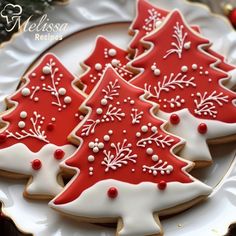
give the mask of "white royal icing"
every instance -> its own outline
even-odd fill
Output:
[[[57,146],[53,144],[45,144],[39,152],[35,153],[29,150],[25,145],[21,143],[16,144],[11,146],[0,150],[0,169],[4,169],[5,171],[12,172],[20,174],[27,176],[31,176],[32,178],[29,184],[27,185],[25,190],[27,194],[34,195],[43,195],[54,196],[61,192],[63,188],[58,182],[57,178],[60,172],[60,168],[59,163],[67,158],[75,152],[76,148],[72,145]],[[60,160],[54,159],[54,152],[58,149],[62,149],[65,153],[64,157]],[[32,167],[32,160],[39,159],[42,164],[41,168],[38,170],[34,170]]]
[[[155,235],[161,232],[160,225],[155,220],[153,216],[154,212],[159,212],[166,209],[172,208],[176,206],[190,201],[201,196],[206,196],[211,193],[211,188],[197,180],[190,183],[171,182],[167,184],[167,188],[163,191],[158,189],[157,185],[153,183],[145,182],[135,185],[109,179],[111,180],[102,180],[83,192],[80,197],[69,203],[56,205],[52,201],[48,204],[52,207],[67,214],[83,217],[96,218],[96,219],[109,217],[114,218],[122,218],[123,223],[123,227],[119,233],[120,236],[131,236]],[[114,199],[110,199],[107,195],[107,190],[111,187],[115,187],[118,191],[118,196]]]

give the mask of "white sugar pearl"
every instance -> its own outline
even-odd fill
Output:
[[[152,155],[153,153],[153,149],[152,148],[148,148],[147,147],[146,152],[148,155]]]
[[[25,119],[27,116],[27,112],[23,111],[20,113],[20,117],[23,119]]]
[[[110,130],[107,132],[111,135],[114,133],[112,132],[114,131]]]
[[[89,167],[89,171],[93,172],[91,171],[93,171],[93,167]]]
[[[186,66],[182,66],[181,71],[183,72],[187,72],[188,71],[188,67]]]
[[[113,59],[111,62],[111,63],[113,66],[117,66],[119,63],[120,62],[116,59]]]
[[[113,49],[109,49],[108,54],[108,55],[112,57],[116,55],[117,54],[116,50],[112,48]]]
[[[103,139],[105,140],[103,141],[109,141],[110,140],[110,136],[108,135],[104,135]]]
[[[100,63],[96,63],[95,66],[95,70],[100,71],[102,69],[102,65]]]
[[[89,157],[88,155],[88,160],[89,162],[93,162],[95,159],[96,158],[92,155],[90,155]]]
[[[158,76],[159,74],[160,76],[160,70],[159,69],[155,69],[154,71],[154,75]]]
[[[71,103],[72,100],[70,96],[67,96],[64,98],[64,102],[67,104]]]
[[[88,148],[94,148],[94,142],[89,142],[88,146],[90,147]]]
[[[60,88],[58,91],[59,94],[61,95],[65,95],[66,93],[66,89],[64,88]]]
[[[107,98],[106,100],[105,98],[101,100],[101,105],[105,105],[104,106],[108,103]]]
[[[99,149],[103,149],[104,148],[104,144],[101,142],[99,142],[98,147]]]
[[[99,148],[98,147],[94,147],[93,150],[94,153],[98,153],[99,152]]]
[[[51,68],[47,66],[44,66],[42,70],[43,74],[47,74],[46,75],[51,73]]]
[[[140,137],[141,135],[140,131],[139,133],[138,131],[136,134],[136,137]]]
[[[22,88],[21,94],[24,96],[29,96],[30,94],[30,90],[28,88],[24,88],[23,90]]]
[[[18,123],[18,127],[22,129],[23,128],[25,127],[25,122],[21,121],[19,122]]]
[[[147,132],[148,131],[148,127],[145,125],[141,127],[142,132]]]
[[[152,158],[152,160],[156,162],[157,160],[158,162],[158,155],[153,155]]]
[[[193,64],[192,67],[193,70],[196,70],[198,68],[197,64]]]
[[[102,114],[103,111],[102,108],[97,108],[96,113],[98,114]]]

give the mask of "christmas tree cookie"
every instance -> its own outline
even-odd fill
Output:
[[[8,110],[1,115],[0,150],[0,174],[10,177],[21,177],[28,178],[29,181],[25,189],[24,196],[32,198],[50,198],[59,193],[62,189],[63,183],[59,163],[72,154],[76,149],[72,144],[68,142],[67,137],[80,120],[83,118],[78,109],[85,97],[74,85],[75,79],[59,61],[53,54],[46,54],[39,64],[31,70],[22,81],[22,86],[11,96],[7,100]]]
[[[128,81],[133,78],[134,74],[128,70],[126,66],[129,61],[128,56],[128,52],[116,46],[110,42],[105,38],[103,36],[99,36],[96,41],[96,44],[94,49],[90,56],[80,65],[85,69],[85,73],[80,77],[81,85],[84,91],[89,94],[100,79],[105,70],[108,65],[111,65],[124,79]]]
[[[146,48],[141,42],[142,38],[150,34],[154,31],[161,26],[162,23],[165,19],[170,13],[167,11],[156,6],[152,4],[146,0],[137,0],[137,6],[136,8],[137,14],[130,27],[129,32],[133,37],[129,45],[129,50],[134,57],[138,56],[145,52]],[[209,44],[209,47],[205,49],[208,53],[219,59],[216,65],[218,68],[223,70],[227,72],[235,70],[235,66],[228,64],[223,56],[215,52],[211,49]],[[234,80],[236,80],[235,72],[234,72],[232,80],[231,79],[226,87],[234,87],[236,83]],[[192,26],[192,29],[200,33],[201,29],[197,26]]]
[[[72,133],[73,143],[80,144],[77,152],[63,163],[63,167],[76,170],[77,174],[67,186],[62,193],[50,202],[50,206],[66,214],[78,217],[81,220],[86,220],[90,222],[118,222],[117,235],[163,235],[158,215],[169,215],[183,210],[203,199],[212,191],[209,187],[192,177],[187,173],[192,167],[191,163],[179,158],[175,153],[184,144],[180,139],[164,131],[164,122],[153,115],[153,111],[157,108],[142,98],[143,91],[128,83],[109,67],[92,92],[80,108],[87,110],[88,114]]]
[[[209,41],[202,37],[188,26],[179,11],[175,11],[168,16],[164,23],[160,28],[144,38],[142,43],[150,48],[148,52],[133,60],[130,64],[132,70],[138,74],[131,81],[132,84],[144,89],[145,98],[159,104],[160,111],[156,114],[162,118],[169,121],[169,125],[168,130],[172,133],[180,136],[188,142],[181,153],[181,157],[197,162],[198,165],[205,165],[212,161],[207,142],[211,141],[212,143],[225,142],[236,138],[236,119],[234,115],[236,108],[233,103],[236,97],[236,94],[230,91],[222,85],[230,78],[227,73],[215,67],[218,59],[208,53],[204,49],[209,47]]]

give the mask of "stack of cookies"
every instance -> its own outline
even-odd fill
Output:
[[[0,151],[0,175],[12,178],[28,178],[28,183],[23,194],[26,198],[51,200],[49,206],[59,212],[82,221],[94,223],[117,223],[117,235],[134,236],[157,236],[164,235],[164,230],[161,225],[160,218],[178,213],[206,199],[212,191],[210,187],[193,177],[189,172],[194,168],[209,167],[213,161],[207,144],[220,144],[236,140],[236,108],[234,104],[236,94],[227,88],[231,81],[230,72],[236,68],[227,63],[224,57],[211,49],[211,42],[201,35],[201,27],[189,25],[178,10],[169,12],[151,4],[145,0],[137,0],[137,15],[130,27],[129,32],[133,37],[126,49],[121,49],[102,36],[97,37],[94,49],[90,56],[81,65],[85,72],[77,78],[68,71],[55,55],[47,53],[40,61],[21,81],[19,89],[5,100],[8,108],[1,116]],[[72,178],[65,186],[64,178]]]

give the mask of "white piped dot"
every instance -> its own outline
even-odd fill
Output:
[[[56,121],[56,119],[57,118],[53,117],[52,116],[51,121],[55,122],[53,121]]]
[[[20,113],[20,117],[23,119],[25,119],[27,116],[27,112],[23,111]]]
[[[141,135],[140,131],[139,133],[138,131],[136,134],[136,137],[140,137]]]
[[[23,90],[22,88],[21,94],[24,96],[29,96],[30,94],[30,89],[26,88],[24,88]]]
[[[71,103],[72,100],[70,96],[67,96],[64,98],[64,102],[67,104]]]
[[[119,62],[119,60],[115,59],[114,58],[111,62],[112,65],[114,66],[118,66]]]
[[[191,45],[191,42],[187,42],[184,44],[184,48],[187,50],[190,49]]]
[[[107,132],[111,135],[114,133],[112,132],[114,131],[110,130]]]
[[[39,100],[38,96],[37,98],[36,96],[34,99],[35,102],[38,102]]]
[[[18,121],[18,127],[22,129],[23,128],[25,127],[25,122],[24,121],[20,121],[19,123]]]

